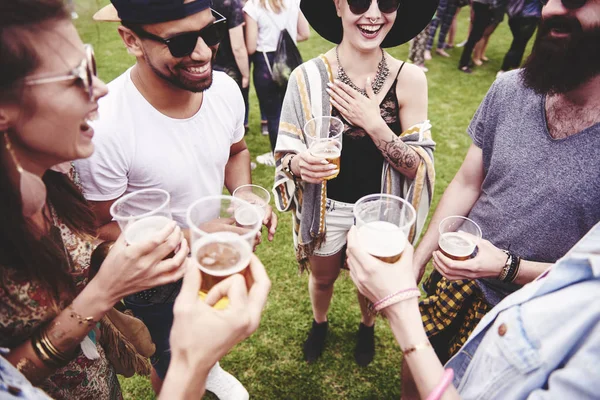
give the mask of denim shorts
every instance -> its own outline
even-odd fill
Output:
[[[169,339],[174,317],[173,312],[174,302],[156,303],[152,303],[145,301],[134,295],[125,298],[124,301],[127,308],[131,310],[136,317],[143,321],[149,331],[156,348],[156,352],[150,359],[153,367],[160,378],[164,380],[169,366],[171,355]]]
[[[324,257],[334,255],[343,249],[346,244],[348,232],[354,224],[353,204],[336,201],[328,198],[326,201],[326,211],[325,218],[326,232],[325,241],[320,248],[315,250],[314,255]]]

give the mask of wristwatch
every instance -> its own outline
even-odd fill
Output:
[[[283,171],[290,175],[294,180],[298,178],[294,173],[291,166],[293,158],[297,155],[296,154],[292,154],[289,158],[287,163],[285,163],[283,167]]]

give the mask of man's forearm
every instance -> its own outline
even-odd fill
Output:
[[[250,163],[251,157],[248,149],[245,149],[231,156],[225,168],[225,186],[231,194],[235,189],[241,185],[252,183],[251,176]]]
[[[532,261],[522,260],[520,266],[517,276],[513,282],[520,285],[524,285],[534,280],[553,264],[549,263],[545,263]]]
[[[243,78],[249,78],[250,71],[249,70],[249,60],[246,48],[245,49],[245,45],[243,48],[236,48],[232,49],[233,54],[238,68]]]

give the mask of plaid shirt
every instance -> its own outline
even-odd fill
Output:
[[[433,281],[440,276],[434,271],[423,284],[429,296],[422,300],[419,305],[426,334],[431,337],[449,328],[451,324],[461,317],[463,321],[458,324],[459,328],[449,344],[448,355],[452,356],[461,348],[482,318],[491,308],[482,297],[476,281],[467,280],[449,281],[442,277],[436,282]]]

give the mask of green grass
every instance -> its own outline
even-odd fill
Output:
[[[378,321],[376,329],[376,360],[366,368],[359,368],[354,362],[353,351],[360,314],[351,280],[345,274],[337,281],[330,313],[330,333],[326,350],[318,363],[308,366],[302,359],[301,346],[309,329],[312,318],[307,288],[307,275],[298,276],[291,238],[291,215],[281,215],[278,233],[273,243],[262,243],[257,253],[266,265],[273,284],[269,300],[259,330],[250,338],[236,347],[221,362],[222,366],[243,382],[253,398],[270,399],[384,399],[399,398],[401,354],[385,321]],[[437,177],[434,206],[459,167],[471,141],[465,132],[470,120],[493,80],[512,38],[507,26],[504,22],[494,34],[487,53],[491,61],[476,69],[473,75],[465,75],[456,69],[462,48],[450,50],[452,57],[448,59],[436,57],[428,63],[429,101],[429,116],[433,125],[433,136],[437,143],[435,156]],[[93,43],[96,53],[100,77],[108,83],[135,62],[134,58],[127,54],[117,33],[117,23],[91,23],[91,14],[109,1],[105,0],[87,1],[79,0],[77,11],[81,17],[75,22],[85,42]],[[245,137],[253,157],[269,150],[268,138],[260,134],[258,103],[255,92],[251,91],[250,133]],[[126,399],[150,399],[154,397],[148,380],[142,376],[120,380]],[[309,41],[299,44],[300,50],[306,60],[325,52],[333,46],[313,33]],[[253,173],[254,182],[268,188],[273,184],[273,169],[259,165]],[[468,21],[467,11],[461,12],[457,43],[465,38]],[[407,59],[408,44],[389,50],[392,55],[403,60]]]

